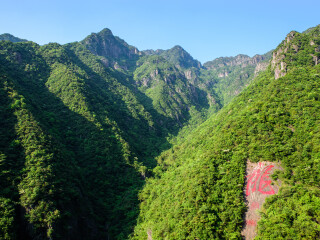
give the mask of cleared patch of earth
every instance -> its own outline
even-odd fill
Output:
[[[282,170],[281,166],[277,163],[264,161],[256,163],[250,162],[249,159],[247,163],[246,176],[246,182],[244,188],[244,192],[247,205],[247,211],[245,215],[245,220],[244,227],[242,233],[244,239],[249,240],[254,239],[257,233],[257,223],[260,218],[259,212],[267,197],[278,193],[281,183],[280,181],[273,181],[270,176],[275,170]]]

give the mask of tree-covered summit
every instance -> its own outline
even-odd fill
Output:
[[[202,67],[200,62],[196,60],[185,50],[184,50],[181,46],[177,45],[167,50],[163,50],[159,49],[155,51],[153,50],[147,50],[142,52],[148,55],[157,55],[161,56],[167,60],[169,62],[177,67],[181,69],[181,68],[186,69],[194,67],[195,68],[200,68]]]
[[[1,34],[0,37],[0,42],[1,40],[6,41],[10,41],[15,43],[16,42],[25,42],[29,40],[22,39],[14,36],[8,33],[3,33],[5,34]]]

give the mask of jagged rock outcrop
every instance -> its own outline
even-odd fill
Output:
[[[154,50],[150,49],[146,49],[148,50],[143,50],[142,53],[146,55],[159,55],[165,51],[165,50],[160,49]]]
[[[201,71],[202,75],[200,75],[202,82],[206,89],[214,89],[221,94],[221,98],[226,105],[232,98],[240,93],[244,87],[246,87],[254,77],[256,77],[258,73],[266,69],[271,58],[271,52],[261,55],[255,55],[254,57],[250,57],[246,55],[241,54],[234,57],[221,57],[203,64],[205,69]]]
[[[87,37],[81,42],[90,52],[94,54],[102,57],[102,61],[106,66],[111,67],[115,69],[126,69],[132,64],[130,61],[139,59],[138,58],[141,54],[138,49],[128,44],[123,40],[118,37],[114,36],[109,29],[106,28],[98,33],[93,33]]]
[[[226,71],[223,72],[218,74],[218,77],[222,78],[223,77],[227,77],[228,76],[228,72]]]
[[[275,49],[272,55],[271,67],[274,72],[275,79],[285,76],[289,69],[294,66],[296,67],[306,63],[307,62],[310,66],[318,64],[320,59],[320,53],[319,49],[320,41],[320,36],[319,32],[320,28],[320,24],[317,27],[311,28],[301,34],[301,33],[295,31],[291,31],[286,37],[284,41]]]
[[[298,33],[294,31],[291,31],[282,43],[286,43],[281,47],[277,49],[273,52],[272,57],[271,66],[275,73],[275,79],[277,79],[281,77],[286,75],[287,69],[287,64],[283,61],[285,57],[285,53],[287,53],[289,48],[288,44],[291,42]],[[297,45],[292,45],[292,49],[296,52],[298,52],[299,48]]]
[[[198,76],[194,69],[187,69],[184,71],[173,64],[163,57],[156,54],[149,54],[141,58],[137,63],[137,67],[134,73],[134,80],[137,87],[149,97],[152,99],[155,109],[165,116],[175,120],[178,124],[184,122],[188,116],[190,108],[200,109],[209,105],[213,105],[218,101],[214,100],[211,104],[207,98],[207,92],[200,90],[198,86],[195,83]],[[213,93],[211,98],[215,97]]]
[[[218,69],[224,66],[240,66],[243,68],[250,65],[256,65],[260,62],[264,61],[268,59],[268,57],[265,53],[265,55],[255,55],[254,57],[250,57],[246,55],[240,54],[234,57],[221,57],[216,59],[212,61],[207,62],[203,65],[208,69]],[[224,75],[228,76],[225,74],[224,74]]]
[[[254,74],[256,77],[258,73],[266,70],[269,64],[269,62],[259,62],[256,66],[254,73]]]

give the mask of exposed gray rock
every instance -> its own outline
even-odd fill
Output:
[[[256,77],[258,73],[262,71],[265,71],[267,68],[269,64],[269,62],[259,62],[256,66],[254,73],[254,74]]]
[[[243,68],[249,66],[257,65],[260,62],[267,60],[268,57],[265,55],[255,55],[254,57],[250,57],[246,55],[241,54],[234,57],[221,57],[216,59],[212,61],[207,62],[203,65],[208,69],[215,69],[215,70],[225,66],[239,66]]]

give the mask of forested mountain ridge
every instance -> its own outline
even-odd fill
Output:
[[[103,238],[126,239],[135,224],[138,204],[137,194],[149,172],[156,164],[152,157],[159,155],[162,150],[169,147],[166,137],[170,134],[174,134],[190,118],[189,109],[196,113],[208,108],[206,94],[192,86],[178,69],[162,57],[157,68],[159,73],[149,90],[140,85],[143,67],[150,75],[157,62],[145,61],[127,44],[104,29],[97,37],[94,33],[83,41],[63,45],[52,43],[43,46],[30,42],[13,43],[7,40],[0,41],[1,103],[1,138],[0,142],[1,162],[1,219],[0,226],[2,239],[99,239]],[[120,63],[123,68],[114,67]],[[107,60],[115,64],[106,64]]]
[[[0,146],[0,239],[126,239],[130,238],[145,239],[149,233],[154,239],[185,239],[195,237],[203,239],[238,237],[245,207],[240,196],[245,157],[254,155],[258,145],[246,144],[254,136],[249,133],[244,142],[235,140],[244,130],[236,126],[245,103],[259,104],[253,98],[269,103],[268,96],[259,95],[263,85],[267,86],[280,62],[275,57],[268,70],[251,83],[252,79],[263,69],[270,58],[270,53],[252,58],[245,56],[215,60],[203,66],[181,47],[176,46],[169,50],[141,51],[117,37],[107,28],[91,35],[81,41],[63,45],[52,43],[41,46],[32,42],[20,42],[0,41]],[[310,101],[317,100],[316,84],[318,69],[315,61],[310,60],[317,56],[319,29],[315,28],[307,34],[301,34],[299,51],[290,58],[284,79],[306,69],[300,80],[310,75],[314,80],[308,88]],[[305,141],[313,141],[318,135],[311,120],[309,128],[300,130],[312,132],[309,139],[301,138],[298,153]],[[263,116],[255,116],[243,126],[251,125],[254,133],[264,130],[266,126],[255,125],[258,118],[263,121]],[[179,140],[180,144],[167,151],[172,145],[170,138],[178,133],[184,137]],[[138,200],[137,196],[146,179],[147,183],[140,195],[142,201],[139,219]],[[250,83],[251,87],[229,105],[225,106]],[[308,59],[308,69],[303,62],[296,67],[294,62],[303,58]],[[277,112],[273,119],[282,120],[288,115]],[[187,134],[209,117],[211,118],[193,133]],[[170,201],[172,197],[180,203],[173,207]],[[260,105],[249,108],[259,114]],[[314,51],[306,43],[309,38],[313,43]],[[290,133],[280,128],[284,139]],[[223,59],[224,65],[211,67]],[[288,128],[299,129],[299,123]],[[211,165],[212,155],[218,160]],[[289,172],[285,172],[280,178],[288,177]],[[314,149],[310,142],[307,152]],[[268,154],[284,151],[279,149],[272,151]],[[312,196],[317,201],[316,189]],[[309,218],[313,219],[316,213],[312,212]],[[312,171],[317,167],[310,162]],[[261,227],[273,229],[266,224]],[[268,89],[275,91],[273,84]],[[212,198],[207,199],[208,193],[212,194]],[[278,142],[285,140],[274,137]],[[313,212],[315,205],[309,205]],[[218,76],[223,72],[229,75]],[[302,157],[310,158],[308,153]],[[276,89],[283,89],[280,84]],[[236,149],[232,144],[236,141]],[[218,187],[216,181],[223,186]]]
[[[257,76],[258,73],[265,70],[267,67],[271,58],[271,51],[267,53],[262,55],[256,55],[252,57],[245,55],[241,54],[234,57],[221,57],[209,62],[204,63],[205,70],[202,70],[200,77],[202,81],[207,87],[215,90],[222,100],[224,105],[228,104],[231,100],[241,92],[244,87],[248,86],[252,79]]]
[[[136,101],[128,89],[122,87],[111,77],[101,78],[98,73],[86,68],[74,59],[74,55],[65,48],[57,44],[50,44],[41,47],[33,43],[14,44],[7,42],[1,42],[2,111],[6,128],[2,128],[1,144],[2,148],[1,177],[9,182],[1,181],[3,202],[7,204],[1,210],[5,211],[2,219],[6,220],[1,228],[7,238],[31,238],[98,239],[119,234],[119,226],[128,225],[133,218],[135,209],[136,193],[142,180],[143,168],[134,158],[139,153],[131,154],[133,144],[129,147],[121,130],[122,122],[113,120],[120,118],[128,122],[126,126],[131,127],[134,133],[135,118],[141,117],[139,131],[149,130],[151,123],[150,117]],[[135,109],[128,109],[129,105],[124,106],[122,97],[132,98],[129,103],[138,105]],[[124,91],[124,95],[115,95],[112,91]],[[105,101],[112,101],[118,105],[106,105]],[[134,137],[128,130],[125,137]],[[122,235],[127,232],[122,226]]]
[[[104,29],[100,32],[91,34],[81,42],[86,48],[94,54],[102,57],[101,61],[107,66],[129,75],[128,77],[137,76],[136,72],[144,60],[152,56],[159,56],[164,58],[167,65],[172,65],[180,75],[181,80],[190,83],[194,88],[202,90],[207,96],[207,102],[205,105],[213,105],[217,104],[221,106],[228,103],[233,97],[239,94],[259,72],[265,69],[271,57],[271,51],[263,55],[258,55],[251,57],[244,55],[239,55],[235,57],[222,57],[206,63],[202,66],[200,62],[196,60],[186,51],[182,47],[177,45],[170,49],[166,50],[150,50],[140,51],[136,48],[128,44],[123,40],[118,37],[113,36],[112,32],[108,29]],[[160,67],[161,65],[154,61],[151,64],[147,61],[150,67]],[[166,99],[162,95],[161,99]],[[216,109],[217,105],[212,108]]]
[[[102,62],[108,67],[112,67],[116,69],[121,69],[127,70],[131,67],[135,65],[135,61],[138,59],[141,54],[138,49],[128,44],[123,40],[113,35],[110,29],[105,28],[98,33],[93,33],[80,42],[89,50],[89,51],[95,55],[102,57]]]
[[[247,209],[244,196],[244,188],[246,181],[246,166],[248,161],[255,162],[271,161],[281,165],[283,170],[275,172],[272,176],[273,180],[279,179],[282,183],[279,193],[269,197],[261,210],[261,219],[258,223],[258,232],[257,239],[318,239],[320,235],[320,173],[319,150],[320,131],[319,127],[320,99],[320,68],[314,56],[319,57],[318,48],[320,44],[320,28],[319,26],[303,34],[291,32],[273,53],[273,60],[265,72],[260,74],[238,97],[202,124],[181,143],[164,152],[157,159],[159,164],[154,170],[155,176],[148,179],[146,185],[140,194],[141,203],[139,219],[132,239],[242,239],[241,232],[244,225],[244,214]],[[281,65],[281,61],[286,62],[286,75],[277,78],[275,62]],[[287,49],[288,53],[292,45],[292,54],[282,54],[279,63],[280,49]],[[293,49],[298,46],[298,50]]]
[[[145,51],[140,51],[136,48],[131,46],[118,37],[113,36],[112,32],[108,29],[104,29],[100,32],[91,34],[80,43],[92,53],[100,57],[101,62],[108,68],[111,68],[116,75],[122,75],[127,82],[128,86],[139,88],[135,91],[140,91],[150,99],[152,108],[169,120],[168,124],[161,120],[163,127],[172,127],[177,124],[179,127],[195,115],[200,119],[204,119],[209,107],[213,104],[213,112],[220,108],[219,99],[214,93],[210,95],[206,92],[201,91],[197,85],[190,82],[185,72],[194,66],[201,67],[200,63],[192,58],[183,48],[176,46],[169,50]]]
[[[317,65],[320,60],[320,49],[316,30],[319,26],[308,30],[304,33],[299,33],[295,31],[290,32],[287,36],[285,40],[277,47],[273,53],[272,60],[272,69],[274,70],[276,80],[280,77],[285,76],[287,72],[290,68],[302,66],[306,65],[309,66]]]
[[[5,34],[1,34],[0,37],[0,41],[2,40],[6,41],[17,42],[26,42],[27,40],[19,38],[16,37],[10,34],[6,33]]]
[[[200,62],[196,60],[186,51],[181,47],[181,46],[177,45],[172,48],[167,50],[161,50],[159,49],[155,51],[153,50],[149,50],[143,51],[144,54],[151,55],[158,55],[163,57],[171,63],[175,65],[177,67],[181,69],[182,68],[192,68],[190,67],[200,68],[202,67]]]
[[[212,101],[207,97],[207,93],[188,81],[184,74],[176,67],[161,56],[154,55],[152,56],[147,56],[140,59],[137,63],[137,67],[134,73],[134,79],[139,89],[153,100],[153,105],[158,112],[174,120],[181,125],[184,122],[195,115],[207,110],[211,106],[218,110],[221,106],[216,101]],[[219,99],[216,95],[214,99]]]

